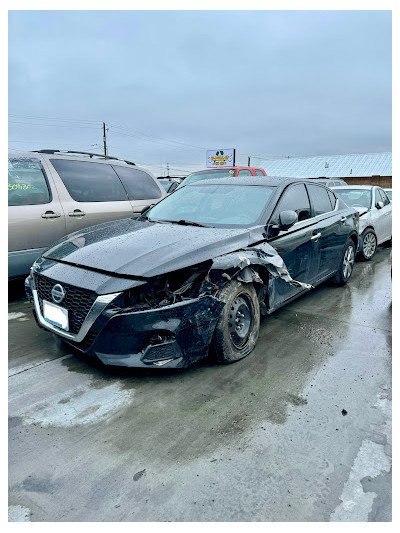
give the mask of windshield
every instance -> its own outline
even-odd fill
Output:
[[[257,221],[268,202],[274,190],[273,187],[240,185],[205,185],[181,187],[144,214],[150,221],[185,221],[213,227],[250,226]]]
[[[349,188],[343,189],[336,189],[335,187],[334,191],[348,206],[356,208],[358,207],[362,207],[370,209],[372,200],[371,190],[365,189],[353,189]]]
[[[201,171],[190,174],[180,185],[179,188],[199,181],[210,179],[229,177],[234,177],[236,169],[212,169],[208,171]]]

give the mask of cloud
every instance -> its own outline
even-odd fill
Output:
[[[237,147],[239,163],[247,164],[247,155],[310,155],[391,150],[391,13],[387,11],[150,11],[11,11],[9,17],[9,109],[11,114],[29,117],[65,118],[98,121],[98,129],[78,128],[79,122],[57,128],[54,121],[19,119],[10,119],[10,147],[22,149],[41,148],[43,141],[52,140],[52,147],[82,146],[86,150],[92,144],[101,142],[101,121],[111,126],[108,132],[110,153],[149,164],[155,170],[167,162],[183,169],[205,167],[205,149],[223,145]],[[172,143],[166,138],[201,147],[195,149]],[[125,126],[123,135],[115,125]]]

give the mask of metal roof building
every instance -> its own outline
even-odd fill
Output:
[[[261,161],[260,166],[265,169],[268,175],[275,176],[306,178],[324,177],[331,178],[343,178],[347,183],[358,184],[374,184],[386,187],[392,187],[392,152],[338,155],[308,157],[290,157],[282,159],[266,159]]]

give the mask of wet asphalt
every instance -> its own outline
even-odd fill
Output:
[[[356,263],[351,280],[343,289],[326,284],[262,320],[260,336],[255,352],[235,365],[221,366],[206,360],[180,371],[110,369],[76,354],[54,336],[36,327],[29,304],[24,301],[22,282],[9,283],[9,521],[391,521],[391,250],[380,247],[371,263]]]

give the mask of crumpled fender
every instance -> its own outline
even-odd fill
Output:
[[[208,281],[216,284],[223,278],[229,280],[235,278],[243,282],[250,282],[263,283],[263,281],[257,272],[251,268],[251,265],[260,265],[266,268],[271,276],[275,278],[279,278],[293,286],[301,287],[308,290],[314,287],[309,284],[295,280],[291,276],[282,258],[272,246],[265,242],[256,246],[240,250],[217,257],[213,260],[213,264],[208,274]]]

